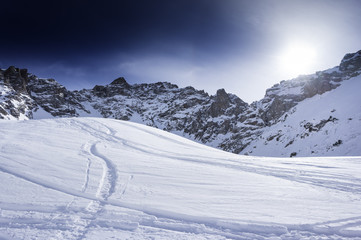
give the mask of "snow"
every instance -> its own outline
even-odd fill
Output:
[[[332,68],[331,68],[327,70],[321,71],[324,73],[331,74],[335,72],[340,73],[339,66],[337,66]]]
[[[129,121],[137,123],[144,124],[144,122],[141,115],[139,113],[135,112],[134,111],[132,115],[129,120]]]
[[[40,106],[38,106],[38,109],[33,111],[33,119],[49,119],[54,118],[50,113],[46,111]]]
[[[341,86],[329,92],[306,99],[289,111],[281,119],[278,123],[266,128],[261,137],[245,149],[243,153],[250,152],[254,155],[262,156],[289,157],[292,152],[296,152],[298,156],[361,156],[361,95],[356,92],[361,88],[361,76],[358,76],[343,82]],[[328,122],[321,128],[317,131],[309,131],[305,126],[308,122],[314,126],[328,120],[330,117],[335,119]],[[336,143],[341,140],[341,144]],[[266,141],[268,139],[272,139],[274,140]]]
[[[302,94],[303,86],[301,85],[299,86],[281,87],[278,89],[276,89],[272,91],[271,90],[269,94],[278,95],[278,96],[287,95],[298,95]]]
[[[79,112],[79,117],[96,117],[101,118],[103,117],[99,111],[95,109],[94,108],[90,103],[91,102],[83,101],[85,102],[81,102],[85,109],[86,109],[91,112],[89,113],[85,112],[81,110]]]
[[[313,74],[309,75],[302,75],[294,79],[293,79],[286,81],[282,81],[278,84],[275,85],[271,88],[267,90],[266,95],[266,96],[270,96],[275,95],[281,96],[286,95],[284,96],[291,95],[301,95],[303,92],[303,88],[305,84],[306,83],[312,79],[315,75],[316,74]]]
[[[359,173],[361,157],[305,158],[268,158],[240,156],[205,146],[161,130],[135,123],[109,119],[91,118],[73,118],[23,121],[0,121],[0,128],[0,225],[0,239],[7,239],[294,239],[361,239],[361,180]]]

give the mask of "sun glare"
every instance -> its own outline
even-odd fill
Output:
[[[306,45],[300,44],[292,44],[281,53],[279,58],[280,70],[286,74],[292,77],[296,77],[302,74],[309,74],[312,69],[315,60],[316,54],[315,50],[311,47]]]

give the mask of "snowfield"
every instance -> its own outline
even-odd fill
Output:
[[[135,123],[116,120],[95,118],[62,119],[17,121],[0,121],[0,239],[361,239],[361,157],[293,158],[266,158],[241,156],[208,147],[160,130]]]

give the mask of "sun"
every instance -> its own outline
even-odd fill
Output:
[[[312,68],[315,62],[316,52],[314,48],[305,44],[295,43],[287,47],[280,53],[279,58],[280,71],[287,75],[291,77],[296,77],[302,74],[309,74],[312,70]]]

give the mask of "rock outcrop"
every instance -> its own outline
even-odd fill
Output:
[[[306,75],[287,81],[282,81],[267,90],[264,98],[259,101],[248,104],[235,95],[228,93],[223,89],[219,89],[215,95],[211,96],[204,92],[190,87],[180,88],[176,85],[166,82],[161,82],[149,84],[130,84],[122,77],[116,79],[109,84],[104,86],[97,85],[91,89],[85,89],[78,91],[70,91],[53,79],[37,78],[26,70],[13,67],[0,71],[0,119],[26,119],[39,118],[42,111],[53,117],[66,117],[93,116],[135,121],[172,132],[200,142],[232,152],[253,154],[249,149],[252,142],[259,138],[266,129],[284,120],[299,103],[318,94],[323,94],[339,87],[342,82],[361,74],[361,51],[358,52],[346,55],[341,62],[340,66],[310,75]],[[266,142],[280,137],[279,133],[267,137]],[[311,129],[317,126],[313,125]]]

